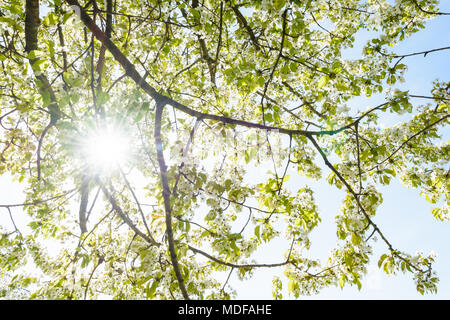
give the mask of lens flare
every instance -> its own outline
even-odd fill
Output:
[[[130,142],[126,134],[118,128],[110,127],[103,129],[94,131],[86,137],[84,152],[86,159],[91,169],[103,172],[108,171],[112,171],[117,168],[117,166],[125,163],[129,157],[130,151]]]

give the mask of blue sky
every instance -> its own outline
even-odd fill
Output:
[[[375,218],[376,223],[395,247],[403,251],[413,254],[419,250],[426,254],[433,250],[438,254],[434,268],[440,279],[437,294],[422,295],[416,291],[414,282],[410,274],[387,275],[377,268],[378,257],[387,251],[385,244],[379,241],[374,244],[374,255],[370,262],[368,274],[362,282],[362,288],[359,292],[356,286],[343,288],[331,287],[323,290],[318,294],[300,299],[450,299],[450,221],[438,222],[430,212],[432,206],[421,197],[419,190],[408,189],[395,179],[389,186],[379,187],[384,199]],[[316,201],[320,208],[322,222],[311,236],[312,246],[310,258],[325,258],[330,249],[334,248],[336,241],[336,228],[334,219],[339,210],[344,193],[330,186],[324,181],[316,182],[298,177],[294,170],[290,170],[292,190],[298,189],[300,184],[306,184],[314,189]],[[430,95],[432,81],[438,78],[449,82],[450,68],[450,50],[432,53],[424,57],[420,55],[407,58],[401,61],[409,67],[405,75],[405,82],[394,87],[404,90],[409,90],[412,95]],[[395,47],[395,53],[403,54],[450,46],[450,16],[440,16],[427,23],[426,28]],[[253,280],[242,282],[233,277],[229,282],[235,287],[239,299],[271,299],[271,280],[273,276],[283,272],[279,269],[256,270]],[[266,248],[259,251],[259,261],[282,261],[280,247],[276,245],[276,249]],[[369,99],[361,98],[353,99],[352,108],[358,108],[361,103],[365,106],[375,106],[384,101],[384,96],[379,95]],[[367,40],[367,34],[361,34],[356,39],[355,47],[347,52],[349,56],[358,57],[361,48]],[[381,123],[387,126],[397,123],[400,119],[385,113]],[[440,6],[441,12],[450,12],[450,1],[443,0]],[[442,130],[444,141],[450,137],[450,131],[448,127]],[[427,101],[415,99],[413,104],[426,103]],[[329,170],[323,166],[323,174],[328,174]],[[286,244],[280,242],[281,247],[286,249]],[[259,176],[255,171],[252,176]],[[285,293],[284,298],[290,297]]]

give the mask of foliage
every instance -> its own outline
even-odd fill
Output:
[[[281,299],[283,287],[296,297],[317,292],[327,286],[361,285],[376,236],[386,244],[386,253],[379,258],[379,266],[387,273],[410,272],[420,293],[436,291],[438,279],[431,267],[435,256],[411,255],[393,246],[374,221],[383,198],[377,187],[397,179],[422,192],[424,198],[437,206],[431,212],[439,220],[449,220],[448,143],[436,143],[441,137],[439,129],[448,124],[449,83],[436,81],[428,98],[394,88],[405,72],[404,56],[396,55],[391,48],[425,26],[427,20],[439,14],[437,1],[413,0],[343,0],[159,1],[155,0],[83,1],[81,10],[76,0],[5,0],[0,3],[0,103],[1,107],[0,174],[8,172],[25,186],[27,201],[22,205],[2,204],[2,210],[17,213],[22,207],[29,218],[28,230],[2,230],[0,237],[0,267],[3,273],[19,275],[8,279],[8,288],[24,288],[30,298],[75,299],[109,297],[116,299],[170,299],[174,298],[229,299],[234,290],[216,278],[218,273],[235,274],[246,280],[256,268],[279,268],[280,276],[272,280],[274,298]],[[309,236],[321,220],[313,189],[303,184],[293,191],[286,186],[288,168],[296,168],[299,176],[324,180],[347,193],[336,219],[338,243],[326,262],[308,258]],[[92,134],[106,127],[125,132],[129,140],[128,160],[104,171],[91,163],[83,147]],[[277,263],[255,262],[253,256],[259,247],[285,238],[284,260]],[[372,36],[358,59],[345,58],[345,50],[352,47],[360,31],[371,31]],[[363,110],[349,107],[352,97],[370,97],[377,94],[385,96],[385,103]],[[411,114],[407,120],[380,130],[378,124],[382,113]],[[269,168],[270,172],[257,182],[247,179],[250,167]],[[425,98],[429,103],[413,105],[412,99]]]

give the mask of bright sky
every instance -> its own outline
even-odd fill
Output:
[[[430,294],[423,296],[417,292],[411,274],[386,275],[383,271],[379,270],[377,264],[379,255],[387,252],[386,245],[379,240],[374,246],[374,253],[368,269],[368,274],[362,282],[362,288],[359,292],[357,287],[346,286],[342,289],[334,286],[323,290],[318,294],[300,299],[450,299],[450,251],[448,247],[450,240],[450,221],[438,222],[430,213],[432,205],[423,199],[418,190],[409,189],[394,179],[389,186],[383,186],[378,189],[383,195],[383,204],[379,207],[374,221],[396,248],[411,254],[421,251],[427,254],[432,250],[438,254],[434,267],[440,279],[437,294]],[[332,187],[325,181],[316,182],[297,176],[295,170],[290,170],[291,179],[289,183],[294,191],[306,183],[315,190],[315,198],[320,208],[322,221],[311,236],[312,247],[310,258],[326,258],[328,252],[336,245],[336,228],[334,218],[339,211],[343,197],[343,192]],[[429,95],[432,81],[438,78],[444,81],[449,81],[450,69],[450,51],[442,51],[426,56],[414,56],[401,61],[409,66],[405,78],[406,82],[395,87],[417,95]],[[395,48],[395,52],[403,54],[443,47],[450,45],[450,16],[440,16],[428,22],[425,29],[411,37]],[[230,283],[235,287],[239,299],[271,299],[271,280],[274,275],[280,275],[281,269],[261,269],[256,271],[252,280],[242,282],[232,277]],[[259,262],[278,262],[283,261],[280,248],[287,248],[287,243],[280,243],[280,247],[261,249],[259,253]],[[357,98],[351,108],[356,108],[363,102],[363,109],[384,102],[384,97],[379,96],[369,99]],[[367,35],[362,34],[357,40],[355,47],[347,53],[352,57],[359,57],[361,47],[367,41]],[[450,12],[450,0],[442,0],[440,6],[441,12]],[[389,126],[397,122],[399,118],[388,115],[383,124]],[[449,140],[450,132],[448,127],[444,131],[444,140]],[[250,176],[257,177],[266,172],[253,172]],[[330,171],[322,166],[324,176]],[[426,103],[416,99],[414,103]],[[284,294],[285,300],[289,296]],[[288,286],[286,281],[283,285]]]
[[[369,273],[364,279],[361,291],[354,287],[324,289],[319,295],[303,298],[339,299],[450,299],[450,251],[448,247],[450,240],[450,222],[438,222],[430,213],[431,205],[421,198],[417,190],[408,189],[395,180],[389,186],[380,188],[383,194],[384,201],[378,210],[375,221],[394,246],[399,249],[413,254],[418,250],[428,253],[432,250],[438,254],[435,268],[440,278],[437,295],[422,296],[415,290],[415,286],[410,274],[405,275],[389,276],[378,270],[377,261],[380,254],[387,252],[384,244],[378,241],[374,247],[374,254],[369,267]],[[326,181],[316,182],[299,177],[294,170],[290,170],[291,179],[288,185],[294,190],[306,184],[314,189],[316,201],[320,208],[322,222],[311,236],[312,243],[311,258],[325,258],[329,250],[336,245],[336,230],[334,219],[339,210],[344,192],[329,186]],[[429,95],[432,81],[437,78],[449,81],[450,69],[450,50],[429,54],[426,58],[419,56],[407,58],[401,61],[408,65],[409,69],[405,76],[406,82],[397,87],[403,89],[409,89],[411,93]],[[397,53],[402,54],[442,47],[450,45],[450,16],[441,16],[429,22],[426,29],[413,36],[395,49]],[[271,288],[273,275],[282,275],[282,269],[260,269],[254,273],[254,279],[240,282],[235,275],[229,279],[238,294],[237,299],[272,299]],[[0,179],[0,204],[21,203],[24,199],[20,184],[12,181],[9,175],[2,175]],[[283,260],[282,255],[286,244],[280,241],[279,243],[272,243],[258,251],[257,258],[259,262],[278,262]],[[357,107],[357,103],[374,106],[384,99],[376,97],[370,100],[356,99],[353,107]],[[249,172],[248,177],[254,182],[266,173],[266,168]],[[0,209],[0,225],[10,225],[7,209]],[[441,11],[450,12],[450,0],[442,0]],[[355,55],[359,53],[360,47],[356,47],[347,54]],[[363,34],[357,43],[362,46],[367,39]],[[395,123],[395,119],[388,117],[384,125]],[[450,131],[447,127],[444,136],[446,140],[450,136]],[[324,177],[328,174],[328,170],[323,168]],[[14,209],[13,213],[18,214],[20,209]],[[290,298],[286,293],[283,298]],[[16,221],[20,227],[21,221]]]

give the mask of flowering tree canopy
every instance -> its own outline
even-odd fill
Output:
[[[228,281],[233,272],[245,281],[258,268],[278,268],[280,276],[273,279],[273,298],[282,298],[285,287],[294,297],[314,293],[328,286],[361,285],[376,237],[385,245],[385,254],[376,258],[385,273],[409,272],[420,293],[436,291],[438,279],[433,270],[433,255],[413,255],[395,246],[376,223],[377,209],[383,198],[377,187],[390,184],[393,179],[420,190],[424,198],[435,205],[431,213],[439,220],[449,220],[449,144],[442,141],[442,130],[449,122],[450,83],[436,80],[429,95],[396,89],[396,83],[402,81],[408,57],[449,49],[436,47],[399,56],[392,47],[424,27],[427,20],[446,13],[439,11],[437,0],[289,0],[175,0],[171,1],[149,0],[5,0],[0,2],[0,174],[8,173],[24,185],[25,203],[0,203],[4,224],[0,230],[0,270],[5,276],[1,294],[10,296],[16,289],[27,298],[91,299],[105,296],[120,299],[229,299],[236,294]],[[309,257],[310,233],[321,221],[320,204],[315,202],[313,189],[302,181],[325,179],[330,185],[345,192],[340,211],[336,213],[337,242],[326,262]],[[281,261],[254,259],[257,250],[265,250],[279,240],[286,244]],[[367,31],[370,36],[358,58],[347,58],[344,50],[353,47],[358,32]],[[382,95],[383,104],[353,107],[351,98]],[[379,120],[384,113],[402,119],[402,114],[409,114],[408,120],[380,129]],[[296,191],[286,185],[288,169],[296,168]],[[265,174],[253,179],[248,171],[259,167]],[[24,229],[16,221],[21,213],[27,224]]]

